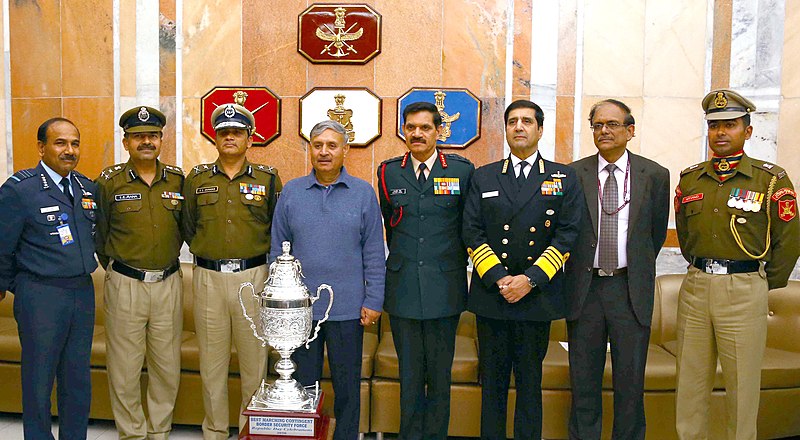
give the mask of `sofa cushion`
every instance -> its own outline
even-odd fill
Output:
[[[20,362],[21,350],[16,322],[14,318],[0,317],[0,361],[15,362]]]
[[[455,342],[455,350],[453,364],[451,370],[451,379],[452,383],[476,383],[478,376],[478,366],[477,347],[474,338],[457,334]],[[399,365],[395,347],[391,333],[384,333],[381,339],[375,358],[375,376],[393,379],[399,379]]]

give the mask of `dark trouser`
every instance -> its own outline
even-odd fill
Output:
[[[57,400],[59,419],[59,439],[64,440],[86,440],[91,397],[90,359],[95,313],[94,289],[90,276],[62,279],[39,280],[29,274],[20,274],[16,280],[14,308],[22,350],[21,361],[21,372],[24,437],[31,440],[53,439],[51,432],[51,410],[50,397],[54,381],[57,377]]]
[[[614,395],[613,439],[645,439],[645,418],[643,396],[645,369],[650,332],[650,327],[639,324],[629,301],[627,276],[602,277],[593,276],[589,291],[580,315],[577,320],[568,322],[570,375],[572,395],[572,403],[569,427],[570,439],[591,440],[600,439],[602,428],[602,382],[607,350],[607,340],[611,343],[612,372]]]
[[[324,359],[323,348],[327,345],[328,358],[334,392],[334,414],[336,421],[334,440],[352,440],[357,438],[359,433],[360,405],[360,379],[362,362],[363,330],[359,320],[349,320],[345,321],[328,321],[322,324],[319,335],[310,345],[308,350],[303,346],[294,352],[292,358],[299,365],[294,376],[304,386],[312,385],[321,379]],[[317,321],[312,322],[316,327]]]
[[[390,319],[392,334],[399,362],[401,415],[399,439],[447,439],[450,411],[450,395],[451,371],[455,346],[455,337],[460,315],[426,320],[406,319],[392,315]]]
[[[516,406],[514,418],[514,439],[541,439],[542,425],[542,399],[541,395],[542,363],[547,351],[551,322],[498,320],[477,316],[480,376],[482,388],[481,439],[506,439],[506,419],[508,390],[512,367],[515,375],[516,399]]]

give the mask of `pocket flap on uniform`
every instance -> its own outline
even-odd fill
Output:
[[[128,200],[116,201],[114,204],[114,208],[118,213],[137,212],[141,210],[142,204],[141,198],[137,200]]]

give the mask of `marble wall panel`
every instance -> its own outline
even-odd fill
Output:
[[[571,96],[556,96],[555,127],[555,162],[569,163],[576,159],[573,158],[574,128],[574,109],[575,99]]]
[[[183,168],[187,171],[197,164],[214,162],[217,157],[217,152],[213,143],[209,141],[200,134],[201,110],[200,99],[195,97],[182,98],[182,110],[183,114],[182,123],[183,140],[182,145],[182,152]]]
[[[21,98],[42,97],[57,97],[62,95],[61,68],[61,10],[59,1],[36,2],[28,1],[9,1],[9,16],[11,83],[11,92],[13,97]],[[35,38],[32,38],[31,30],[35,30]],[[20,163],[29,163],[26,159]]]
[[[184,40],[183,49],[183,88],[182,93],[185,98],[192,97],[200,98],[212,88],[219,85],[239,85],[242,81],[243,48],[242,43],[242,0],[232,0],[224,2],[184,2],[182,27]],[[191,135],[185,131],[186,136]]]
[[[390,0],[378,0],[373,3],[374,8],[386,18],[383,23],[382,52],[374,61],[376,83],[374,92],[383,98],[398,97],[412,87],[435,86],[443,83],[442,68],[442,46],[444,26],[445,15],[453,11],[444,11],[444,0],[412,0],[401,2]],[[422,40],[418,37],[418,32],[423,32],[429,37]]]
[[[64,116],[73,121],[80,130],[81,138],[81,154],[79,170],[90,178],[96,178],[104,167],[114,164],[114,129],[116,122],[114,116],[114,97],[87,98],[79,97],[64,97],[63,102]]]
[[[533,8],[532,5],[532,0],[514,0],[514,25],[513,48],[514,58],[512,62],[512,100],[523,99],[528,99],[531,92],[531,86],[530,82],[531,76],[531,32]]]
[[[307,91],[315,87],[366,87],[374,91],[375,81],[375,58],[363,65],[345,65],[315,64],[308,63],[307,68],[307,78],[305,82],[307,86]]]
[[[504,98],[500,97],[491,98],[487,97],[482,99],[482,125],[481,138],[464,150],[455,150],[453,151],[469,159],[477,167],[502,159],[504,156],[503,151],[505,139],[504,123],[503,116],[506,106]]]
[[[558,48],[557,53],[558,61],[557,84],[556,92],[559,96],[564,95],[573,96],[575,92],[577,35],[577,9],[576,0],[561,0],[559,4]]]
[[[777,136],[779,145],[777,161],[781,166],[785,168],[797,188],[800,181],[800,155],[797,154],[796,146],[797,128],[797,121],[800,121],[800,97],[784,98],[780,110],[779,128]]]
[[[732,19],[732,0],[714,0],[713,34],[712,51],[711,84],[711,89],[722,88],[727,88],[730,84]]]
[[[167,123],[163,130],[162,146],[161,150],[160,159],[166,163],[175,164],[177,160],[176,157],[176,97],[172,96],[161,96],[160,101],[159,108],[167,119]]]
[[[308,66],[307,60],[297,52],[297,17],[311,3],[304,0],[283,0],[269,3],[269,7],[264,7],[265,3],[261,0],[242,0],[242,55],[243,83],[250,85],[265,85],[282,97],[301,97],[306,91],[306,70]]]
[[[383,102],[382,119],[381,123],[382,127],[382,135],[373,143],[374,147],[375,166],[377,167],[384,160],[404,154],[407,150],[405,144],[401,139],[397,137],[397,110],[397,98],[388,98],[384,97]]]
[[[159,109],[166,115],[168,123],[163,129],[162,152],[160,157],[162,161],[173,164],[177,162],[176,151],[176,90],[176,52],[175,48],[176,40],[176,17],[175,0],[160,0],[159,7],[160,11],[159,30]]]
[[[670,2],[647,2],[645,21],[644,96],[678,97],[698,97],[704,95],[705,66],[706,56],[706,40],[705,36],[707,3],[695,0],[678,0]]]
[[[800,2],[787,2],[785,9],[784,34],[782,54],[795,54],[800,53]],[[784,56],[781,65],[782,72],[781,77],[781,92],[784,98],[795,97],[800,97],[800,58],[792,56]]]
[[[61,72],[62,76],[62,96],[114,96],[112,13],[112,0],[61,0],[62,44],[61,48],[62,58]]]
[[[637,97],[643,95],[643,72],[645,25],[645,2],[638,0],[594,0],[584,2],[583,81],[583,95],[599,95],[623,97]]]
[[[783,0],[761,0],[757,2],[749,0],[734,0],[732,4],[731,71],[731,86],[738,88],[771,88],[780,86],[781,59],[782,55],[785,5]]]
[[[136,97],[136,0],[120,0],[119,7],[119,46],[120,69],[119,73],[120,89],[120,96]]]
[[[306,142],[298,135],[298,121],[299,101],[295,99],[284,99],[282,101],[281,135],[265,147],[253,147],[248,152],[248,156],[251,160],[269,165],[278,168],[282,182],[307,174],[311,169],[307,159]]]
[[[459,0],[444,0],[443,5],[442,74],[441,85],[445,87],[466,87],[479,97],[505,97],[506,45],[506,36],[508,29],[506,22],[506,3],[492,0],[481,0],[466,2]],[[530,58],[530,45],[525,54],[525,48],[520,48],[522,62]],[[524,33],[530,29],[522,29]]]
[[[62,115],[62,98],[41,98],[37,99],[25,98],[19,98],[11,100],[13,145],[14,171],[34,167],[40,159],[37,147],[37,131],[40,124],[51,117]]]

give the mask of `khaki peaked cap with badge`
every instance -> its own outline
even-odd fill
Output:
[[[180,232],[180,217],[183,200],[182,190],[184,178],[183,169],[156,160],[156,174],[151,186],[142,180],[130,160],[126,163],[121,163],[105,168],[96,180],[99,190],[98,198],[99,214],[97,224],[96,249],[101,265],[105,268],[111,259],[139,269],[160,270],[169,268],[176,263],[183,242]],[[119,124],[126,133],[160,132],[166,122],[166,117],[159,110],[145,106],[139,106],[126,111],[119,120]]]
[[[675,198],[676,227],[682,253],[691,264],[694,259],[721,259],[739,261],[764,261],[769,289],[785,287],[800,252],[800,224],[797,217],[796,194],[787,172],[779,166],[744,154],[738,162],[734,174],[723,180],[717,175],[711,160],[694,165],[682,171]],[[755,104],[737,93],[724,88],[709,93],[702,101],[707,120],[735,119],[756,110]]]
[[[183,215],[183,225],[184,237],[189,244],[191,252],[198,257],[211,260],[232,259],[246,259],[268,254],[271,242],[270,235],[273,214],[282,185],[276,169],[267,165],[252,163],[246,160],[241,169],[231,180],[223,171],[219,162],[196,165],[189,174],[184,187],[186,203]],[[245,129],[251,134],[255,128],[255,120],[251,112],[237,104],[224,104],[217,107],[211,117],[214,129],[232,128]]]

